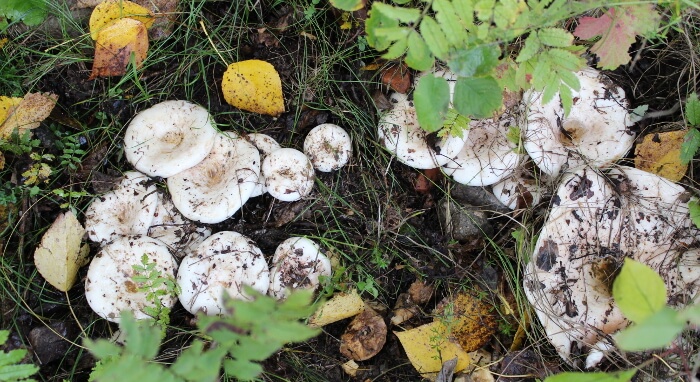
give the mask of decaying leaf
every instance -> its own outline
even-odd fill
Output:
[[[72,212],[69,211],[58,216],[52,225],[45,233],[40,244],[35,251],[34,259],[38,272],[53,286],[62,291],[68,291],[76,281],[78,268],[84,264],[87,252],[81,248],[81,241],[86,231]]]
[[[102,29],[97,38],[93,66],[89,81],[98,77],[117,76],[125,74],[127,66],[131,60],[133,52],[134,65],[139,68],[146,57],[149,45],[146,25],[140,21],[129,18],[123,18],[113,22],[109,25]]]
[[[147,9],[133,2],[126,0],[106,0],[96,6],[91,15],[89,23],[89,28],[91,36],[93,40],[98,40],[100,32],[106,29],[116,20],[127,18],[137,20],[143,23],[146,28],[150,28],[155,19],[153,13]]]
[[[378,315],[372,308],[366,308],[363,312],[356,316],[351,322],[344,333],[341,337],[340,353],[349,358],[358,361],[366,360],[376,355],[383,347],[386,341],[387,331],[387,327],[382,316]]]
[[[388,66],[382,70],[380,78],[383,84],[400,93],[407,93],[411,84],[411,78],[409,69],[402,63]]]
[[[635,150],[635,167],[642,170],[656,174],[674,182],[680,181],[687,171],[688,165],[681,162],[681,147],[683,143],[686,132],[681,130],[667,132],[647,134],[637,146]]]
[[[444,300],[439,304],[435,310],[435,314],[438,320],[449,322],[452,330],[452,335],[465,351],[469,352],[474,351],[480,348],[488,342],[497,329],[497,322],[493,306],[489,305],[482,299],[468,293],[463,292]]]
[[[417,280],[410,285],[408,293],[403,293],[399,295],[390,320],[392,325],[398,325],[411,318],[421,311],[419,305],[425,304],[432,296],[434,290],[433,286],[422,281]]]
[[[8,114],[4,121],[0,120],[0,139],[7,139],[16,128],[21,136],[25,131],[33,129],[39,126],[42,121],[47,118],[53,109],[58,99],[57,95],[50,93],[28,93],[23,97],[19,103],[16,103],[16,98],[11,98],[6,105],[13,104],[14,106],[7,108]],[[1,114],[4,106],[0,106],[0,112]]]
[[[435,321],[434,322],[420,326],[416,328],[401,332],[394,332],[399,339],[411,363],[421,374],[437,372],[441,370],[443,362],[457,357],[457,364],[454,370],[456,372],[463,370],[471,363],[471,358],[452,337],[448,328],[442,321]]]
[[[357,315],[362,312],[365,308],[364,302],[360,297],[355,289],[345,293],[337,293],[329,300],[324,303],[313,315],[309,320],[309,326],[314,327],[321,327],[334,322]]]
[[[230,64],[223,76],[222,89],[226,102],[233,106],[243,110],[274,116],[278,116],[285,111],[281,80],[278,73],[270,63],[259,60],[247,60]]]

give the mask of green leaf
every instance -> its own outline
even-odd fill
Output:
[[[561,88],[561,81],[554,73],[550,73],[546,80],[547,81],[543,90],[543,93],[541,101],[542,105],[545,105],[550,102]]]
[[[575,72],[581,69],[585,66],[585,60],[569,51],[559,48],[555,48],[545,51],[545,53],[548,57],[551,64],[555,64],[556,66],[569,71]]]
[[[566,47],[572,45],[573,41],[573,35],[564,29],[560,28],[546,28],[538,31],[537,30],[537,34],[541,43],[548,46],[555,47]]]
[[[638,351],[662,348],[668,345],[682,332],[685,327],[685,321],[680,318],[678,312],[665,306],[643,320],[627,328],[615,335],[615,343],[622,349],[628,351]]]
[[[465,26],[460,19],[456,9],[449,0],[433,0],[432,7],[436,13],[435,17],[446,37],[447,42],[454,47],[460,47],[464,45],[468,39],[468,35]]]
[[[331,5],[342,10],[350,12],[355,11],[361,9],[364,5],[364,0],[330,0]]]
[[[686,101],[685,110],[686,114],[686,118],[689,124],[695,126],[700,126],[700,101],[696,93],[691,93],[688,97]]]
[[[397,26],[395,27],[384,27],[375,29],[374,36],[383,40],[391,41],[395,41],[408,38],[409,33],[413,30],[410,28]]]
[[[457,81],[454,92],[454,108],[461,114],[478,118],[484,118],[489,117],[502,106],[502,90],[495,79],[490,77],[472,78],[459,77]]]
[[[463,137],[465,131],[468,131],[469,127],[470,119],[460,114],[453,108],[449,108],[447,112],[443,126],[443,131],[454,136],[459,137]]]
[[[474,26],[474,4],[473,0],[453,0],[452,2],[455,14],[460,20],[462,24],[467,30],[471,31]],[[441,9],[433,8],[439,12]],[[435,7],[435,3],[433,3],[434,8]],[[440,5],[437,6],[440,8]]]
[[[474,9],[476,13],[478,19],[483,22],[490,22],[493,16],[493,12],[495,4],[495,0],[477,0],[474,5]]]
[[[25,357],[27,353],[27,349],[15,349],[8,352],[0,352],[0,367],[15,364],[21,361]]]
[[[689,210],[689,215],[691,220],[695,225],[696,227],[700,228],[700,203],[697,198],[693,198],[688,204]],[[696,305],[696,306],[700,306],[700,305]]]
[[[580,91],[580,82],[577,76],[571,71],[561,70],[562,71],[557,71],[557,73],[563,83],[570,88],[575,91]]]
[[[449,86],[446,80],[441,77],[436,77],[431,74],[426,74],[420,78],[414,92],[414,103],[419,124],[421,128],[428,132],[434,132],[442,129],[444,118],[449,106]]]
[[[568,86],[561,86],[560,84],[559,89],[560,100],[564,111],[564,116],[568,116],[570,112],[573,105],[573,96],[571,90]]]
[[[405,62],[409,67],[420,71],[424,71],[430,69],[434,62],[434,58],[424,40],[418,32],[412,31],[409,34],[407,42],[409,48],[406,55]]]
[[[392,41],[385,38],[376,36],[377,31],[383,29],[389,29],[399,27],[399,23],[398,20],[388,17],[379,11],[375,11],[376,4],[375,4],[370,15],[365,21],[365,29],[367,36],[367,41],[369,45],[379,51],[382,51],[386,49],[391,45]]]
[[[388,50],[381,56],[388,60],[396,59],[406,53],[407,49],[407,39],[398,40],[388,48]]]
[[[494,45],[483,45],[472,48],[460,50],[453,54],[447,63],[450,69],[456,74],[463,77],[483,76],[491,73],[498,64],[498,58],[500,55],[500,49]]]
[[[617,304],[625,316],[633,322],[639,323],[665,307],[667,298],[665,283],[658,273],[648,266],[629,258],[625,258],[623,266],[619,274],[616,278],[613,284],[613,296]]]
[[[540,41],[535,32],[529,34],[524,43],[523,47],[517,57],[516,62],[520,63],[529,60],[537,55],[541,47]]]
[[[188,348],[184,350],[171,367],[172,372],[188,381],[214,382],[219,380],[219,370],[223,359],[226,354],[226,349],[220,348],[211,348],[203,352],[204,343],[200,341],[194,341]]]
[[[96,341],[89,339],[84,339],[84,345],[98,360],[102,360],[106,359],[110,357],[118,356],[121,352],[122,348],[107,340],[101,339]]]
[[[37,366],[29,364],[19,364],[17,365],[10,365],[4,366],[0,368],[0,381],[14,381],[26,379],[39,371],[39,369]]]
[[[421,13],[420,9],[416,8],[411,8],[397,7],[389,5],[382,3],[377,2],[372,4],[372,13],[376,12],[380,13],[389,18],[397,20],[404,23],[414,23],[418,21],[421,17]]]
[[[686,132],[683,143],[681,144],[680,155],[680,160],[682,164],[687,164],[693,159],[697,152],[700,147],[700,131],[695,128],[691,128]]]
[[[570,372],[562,373],[545,378],[544,382],[629,382],[636,373],[635,369],[623,371],[607,373],[601,372],[584,373],[582,372]]]
[[[449,48],[447,42],[447,37],[436,21],[431,16],[425,16],[420,25],[420,31],[422,36],[433,55],[439,59],[445,60],[447,56]]]
[[[10,332],[7,330],[0,330],[0,345],[4,345],[5,343],[9,337]]]
[[[161,330],[151,320],[136,320],[131,312],[127,311],[122,312],[120,320],[120,328],[124,333],[128,351],[133,354],[148,359],[153,359],[157,354],[160,346]]]
[[[257,377],[263,370],[262,366],[256,363],[249,362],[232,359],[226,359],[224,362],[224,369],[228,376],[234,376],[238,379],[243,380],[251,380]]]
[[[4,16],[14,21],[21,21],[30,26],[35,26],[41,24],[48,14],[47,3],[41,0],[4,0],[0,2],[0,16]]]

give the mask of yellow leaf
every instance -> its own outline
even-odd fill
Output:
[[[2,124],[5,120],[16,107],[23,99],[19,97],[14,97],[0,96],[0,124]]]
[[[446,326],[442,322],[437,321],[423,325],[413,329],[401,332],[394,332],[399,339],[411,363],[421,375],[422,374],[440,371],[443,362],[458,357],[457,365],[454,371],[457,372],[462,370],[471,364],[471,359],[467,352],[464,351],[459,344],[453,341]]]
[[[49,116],[59,97],[51,93],[29,93],[14,106],[6,110],[9,112],[4,122],[0,123],[0,139],[7,139],[16,128],[21,136],[25,131],[33,129],[39,126],[41,122]],[[4,112],[4,107],[0,104],[0,114]],[[11,103],[15,103],[17,99],[12,99]]]
[[[471,294],[462,292],[440,303],[435,311],[436,319],[441,321],[450,325],[452,335],[465,351],[470,352],[479,349],[487,343],[495,332],[498,325],[493,306]]]
[[[143,22],[146,28],[150,28],[155,19],[153,13],[147,9],[137,4],[127,0],[106,0],[96,6],[91,15],[89,22],[90,33],[93,40],[97,40],[100,32],[108,27],[113,21],[125,18],[134,19]]]
[[[324,303],[312,316],[309,321],[309,326],[314,327],[319,327],[354,316],[362,312],[365,308],[364,302],[354,289],[347,293],[340,293],[336,294],[329,300]]]
[[[124,74],[133,54],[134,59],[134,63],[137,68],[141,66],[147,55],[149,45],[148,40],[147,28],[143,23],[137,20],[126,18],[114,21],[100,32],[97,38],[93,66],[89,81],[98,77],[118,76]]]
[[[258,60],[248,60],[230,64],[223,77],[222,84],[223,95],[227,103],[240,109],[273,116],[277,116],[285,112],[281,81],[278,73],[272,65],[264,61]]]
[[[688,166],[687,164],[682,164],[680,158],[681,147],[685,135],[685,131],[673,131],[647,134],[639,145],[635,148],[635,167],[642,170],[656,174],[674,182],[680,181],[686,173]]]
[[[84,264],[85,251],[81,251],[81,243],[85,230],[72,212],[69,211],[58,216],[52,225],[45,233],[40,244],[35,251],[34,260],[38,271],[46,281],[61,291],[67,291],[73,286],[77,278],[78,268]]]

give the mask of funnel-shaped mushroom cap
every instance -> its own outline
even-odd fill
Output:
[[[85,291],[86,298],[90,306],[98,315],[112,322],[119,322],[121,311],[128,310],[133,312],[135,318],[140,319],[152,318],[145,311],[147,306],[154,309],[155,305],[147,298],[149,291],[140,291],[141,286],[133,280],[134,276],[146,276],[136,272],[132,266],[142,264],[142,257],[146,254],[149,263],[155,264],[154,270],[159,272],[165,278],[174,278],[177,268],[177,264],[166,245],[158,240],[149,237],[137,235],[121,237],[103,247],[97,255],[91,261],[86,278]],[[164,307],[172,307],[177,300],[176,296],[167,293],[159,297]],[[158,288],[167,292],[164,286]]]
[[[349,160],[352,153],[352,142],[348,133],[338,125],[326,123],[317,126],[310,131],[304,141],[304,152],[309,158],[315,168],[322,172],[329,172],[337,170],[344,166]]]
[[[223,231],[215,234],[206,239],[196,250],[186,256],[181,263],[177,278],[181,291],[179,298],[184,307],[193,314],[200,312],[210,315],[220,314],[224,312],[224,303],[223,296],[226,291],[232,298],[243,299],[247,298],[243,290],[244,285],[250,286],[255,290],[263,294],[267,293],[270,281],[268,265],[262,253],[253,241],[237,232],[229,231]]]
[[[611,80],[594,69],[589,68],[575,74],[580,82],[580,91],[573,91],[573,105],[568,116],[564,115],[564,109],[557,96],[545,106],[541,104],[542,92],[528,91],[523,97],[524,106],[527,113],[527,125],[524,143],[525,148],[537,166],[548,175],[557,175],[564,168],[575,168],[585,164],[595,167],[602,167],[623,157],[632,147],[635,135],[629,128],[632,124],[627,109],[628,103],[621,88],[613,84]]]
[[[510,175],[516,168],[521,156],[515,151],[516,145],[508,140],[506,136],[509,127],[516,125],[514,117],[504,114],[499,120],[489,119],[474,120],[469,123],[470,128],[466,142],[460,152],[443,166],[445,173],[453,177],[456,182],[471,186],[486,186],[496,183]]]
[[[463,137],[448,135],[437,140],[434,145],[428,142],[429,134],[419,126],[413,102],[408,100],[407,96],[400,93],[393,93],[390,100],[394,106],[392,110],[383,115],[378,126],[378,134],[380,142],[401,162],[411,167],[419,169],[430,169],[442,166],[447,163],[460,152],[464,145],[468,135],[467,131],[463,132]]]
[[[126,158],[136,169],[151,176],[155,176],[167,178],[177,173],[192,167],[204,159],[212,148],[217,132],[212,118],[206,109],[198,105],[186,101],[178,100],[161,102],[137,114],[132,120],[126,130],[124,144]]]
[[[276,150],[281,148],[278,142],[273,138],[265,134],[257,133],[251,133],[244,137],[258,149],[261,157],[261,164],[267,155]],[[262,195],[267,191],[265,184],[265,179],[261,171],[255,188],[250,197],[254,197]]]
[[[177,258],[181,258],[193,250],[213,232],[210,228],[196,225],[195,223],[187,219],[179,213],[168,196],[160,195],[154,218],[148,230],[148,236],[159,240],[168,246],[172,254]]]
[[[186,218],[204,223],[218,223],[232,216],[250,197],[254,189],[260,173],[260,154],[254,146],[231,131],[217,135],[214,146],[208,156],[197,165],[168,178],[167,183],[174,205]]]
[[[266,156],[262,165],[262,173],[265,178],[266,186],[269,194],[282,201],[295,201],[310,194],[313,188],[315,175],[313,166],[309,159],[303,152],[290,148],[281,148]]]
[[[155,184],[149,184],[149,178],[145,175],[135,171],[125,172],[122,182],[113,190],[95,198],[86,211],[85,227],[91,240],[104,244],[120,236],[146,234],[153,220],[158,201],[158,194]]]
[[[315,289],[319,284],[319,276],[324,276],[331,277],[331,265],[330,261],[321,251],[318,245],[313,241],[309,239],[301,237],[294,237],[284,241],[277,247],[273,259],[273,265],[270,276],[271,280],[270,289],[270,294],[279,299],[285,298],[289,289],[297,289],[302,288]]]

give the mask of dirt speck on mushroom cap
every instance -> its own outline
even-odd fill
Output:
[[[270,293],[277,298],[285,298],[288,289],[305,288],[315,289],[319,284],[319,276],[331,277],[331,265],[330,261],[321,251],[320,247],[313,241],[307,238],[299,237],[294,237],[284,241],[277,247],[272,261],[273,265],[270,274],[271,281],[270,286]]]

